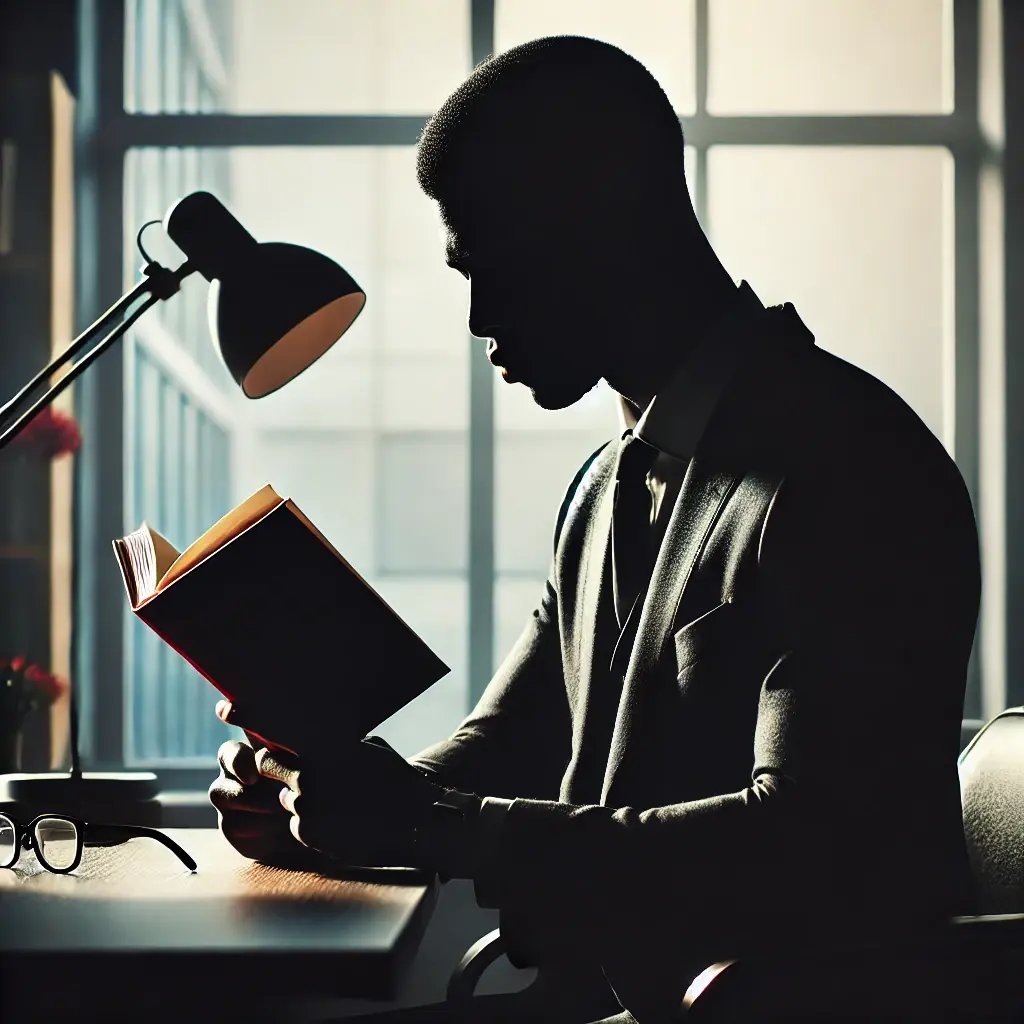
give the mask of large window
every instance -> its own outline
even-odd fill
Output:
[[[290,240],[322,250],[347,268],[368,292],[367,309],[336,348],[299,380],[259,403],[242,400],[213,353],[205,323],[205,283],[190,278],[183,293],[139,323],[124,350],[84,383],[81,409],[95,446],[82,458],[82,552],[90,556],[145,517],[180,544],[268,480],[295,499],[452,667],[453,672],[380,730],[407,755],[447,733],[474,702],[531,611],[547,569],[555,513],[565,487],[584,458],[619,429],[612,395],[600,387],[569,411],[546,413],[533,406],[524,388],[502,384],[466,331],[464,281],[445,267],[434,207],[414,183],[414,145],[427,116],[485,55],[541,35],[576,32],[616,43],[645,62],[666,89],[688,136],[688,184],[702,220],[727,268],[769,303],[792,300],[821,345],[870,370],[902,394],[953,454],[978,497],[978,180],[988,149],[978,120],[979,14],[977,3],[942,0],[662,0],[303,0],[300,19],[289,0],[126,0],[125,5],[83,5],[83,259],[94,261],[79,284],[86,313],[135,280],[134,232],[188,190],[216,192],[257,238]],[[80,659],[89,751],[100,763],[156,765],[198,778],[226,731],[212,718],[213,690],[129,617],[112,566],[85,556],[79,573]],[[167,264],[181,258],[153,227],[146,243]],[[981,713],[980,664],[975,659],[967,713]]]

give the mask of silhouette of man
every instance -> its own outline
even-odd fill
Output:
[[[747,283],[734,284],[697,223],[685,183],[683,135],[667,97],[642,65],[612,45],[558,36],[524,44],[481,63],[430,120],[419,140],[417,178],[439,209],[447,235],[447,262],[470,282],[469,326],[507,382],[519,382],[546,410],[569,407],[603,379],[621,396],[625,429],[586,461],[567,489],[556,524],[550,575],[527,625],[474,709],[452,735],[407,761],[376,737],[350,751],[313,750],[296,771],[242,744],[225,744],[212,794],[229,841],[250,856],[274,861],[299,843],[344,862],[425,864],[444,877],[472,877],[479,904],[497,909],[513,964],[538,964],[553,993],[542,1018],[564,1024],[628,1011],[642,1024],[674,1018],[684,991],[703,965],[838,925],[921,922],[964,909],[966,869],[956,768],[965,679],[979,600],[977,538],[970,501],[954,463],[910,408],[880,381],[819,348],[791,305],[765,309]],[[296,708],[292,723],[249,707],[237,715],[269,737],[309,728],[316,709]],[[477,1019],[515,1019],[515,1003],[480,1002]]]

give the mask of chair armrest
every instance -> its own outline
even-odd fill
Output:
[[[1024,913],[991,915],[961,916],[952,919],[950,927],[950,940],[963,950],[981,950],[994,947],[1000,950],[1011,950],[1024,951]]]
[[[1023,914],[955,918],[929,929],[912,932],[880,922],[877,937],[860,934],[821,936],[818,942],[713,964],[692,981],[682,1001],[685,1014],[694,1021],[814,1020],[838,1016],[844,1019],[927,1021],[939,1019],[1012,1019],[1015,1011],[1024,1020],[1024,973],[1019,969],[1024,955],[1024,918]]]
[[[478,982],[486,970],[506,952],[506,946],[498,928],[483,936],[470,946],[452,973],[448,983],[446,996],[449,1002],[466,1002],[472,999]]]

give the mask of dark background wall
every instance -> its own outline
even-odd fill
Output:
[[[74,93],[75,71],[75,5],[71,0],[28,2],[0,3],[0,137],[15,146],[13,218],[9,227],[11,250],[0,257],[0,401],[6,401],[23,382],[48,362],[51,339],[51,172],[50,71],[58,71]],[[0,501],[0,659],[21,655],[50,668],[50,465],[40,458],[23,458],[10,448],[0,453],[0,497],[17,494],[17,499]],[[27,719],[23,732],[22,767],[30,771],[50,767],[49,711],[38,710]]]
[[[8,0],[0,6],[0,74],[4,75],[21,72],[33,72],[52,68],[60,71],[74,92],[75,86],[75,26],[76,0]]]

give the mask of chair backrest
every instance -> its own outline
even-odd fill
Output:
[[[958,760],[965,833],[971,866],[978,914],[1024,913],[1024,706],[1008,709],[989,721],[962,752]]]

